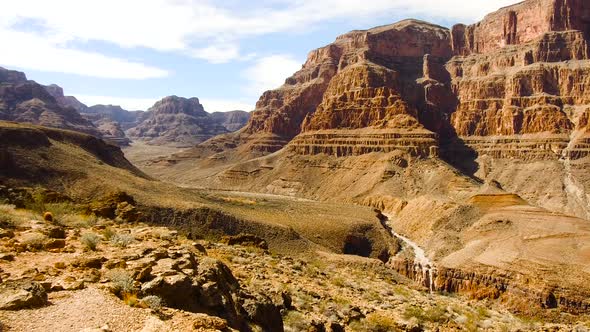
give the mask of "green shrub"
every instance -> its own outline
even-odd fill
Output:
[[[87,232],[83,234],[82,234],[80,238],[81,243],[85,246],[85,248],[92,251],[96,251],[97,249],[98,244],[100,241],[100,237],[96,234],[91,232]]]

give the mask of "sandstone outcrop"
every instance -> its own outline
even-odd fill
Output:
[[[451,57],[450,36],[447,29],[417,20],[407,20],[395,24],[362,31],[353,31],[337,38],[334,43],[311,52],[301,70],[288,79],[280,89],[265,92],[260,99],[243,134],[250,135],[251,149],[270,152],[276,151],[301,132],[325,129],[356,129],[368,127],[385,128],[400,127],[404,129],[423,128],[418,122],[416,103],[424,94],[425,87],[445,75],[440,75],[445,60]],[[423,77],[424,67],[430,82],[417,84],[416,79]],[[425,53],[431,61],[424,65]]]

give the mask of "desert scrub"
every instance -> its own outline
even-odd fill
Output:
[[[0,227],[7,228],[14,228],[18,220],[15,215],[15,205],[1,204],[0,207]]]
[[[45,246],[45,244],[47,241],[47,237],[40,233],[35,233],[37,232],[33,233],[25,234],[21,240],[22,243],[26,245],[28,250],[31,251],[38,251],[42,250]]]
[[[130,272],[122,269],[116,269],[109,272],[107,276],[112,283],[111,290],[114,294],[122,298],[126,294],[134,294],[138,291],[135,286],[135,282]]]
[[[351,323],[350,327],[352,331],[361,332],[379,332],[400,331],[399,327],[395,321],[395,319],[385,314],[377,312],[374,312],[367,315],[365,319]]]
[[[102,231],[102,235],[103,237],[106,241],[110,241],[117,233],[110,227],[104,227],[106,228]]]
[[[111,236],[110,241],[111,244],[115,246],[124,248],[128,246],[130,244],[135,241],[135,239],[132,235],[128,234],[119,234],[115,233],[115,234]]]
[[[80,242],[84,245],[85,249],[91,250],[92,251],[96,251],[98,246],[99,241],[100,243],[100,237],[96,234],[91,232],[87,232],[82,234],[80,238]]]
[[[163,300],[158,296],[153,295],[149,295],[142,298],[141,301],[143,305],[144,306],[151,309],[155,311],[159,311],[162,309],[163,305]]]
[[[97,224],[99,220],[96,216],[92,215],[85,215],[81,214],[69,213],[70,214],[65,214],[56,219],[57,222],[63,226],[75,228],[88,228]]]
[[[303,313],[296,311],[289,311],[284,317],[283,322],[284,320],[284,328],[285,332],[307,331],[309,324],[306,317]]]
[[[417,318],[418,322],[424,323],[422,322],[442,323],[448,321],[448,317],[446,308],[442,305],[438,305],[434,307],[429,308],[425,310],[421,307],[411,305],[406,308],[403,315],[405,319]]]

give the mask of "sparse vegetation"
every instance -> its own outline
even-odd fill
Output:
[[[122,297],[126,294],[136,294],[136,288],[134,284],[134,280],[132,276],[129,272],[122,269],[116,269],[109,272],[108,277],[112,283],[112,289],[113,293],[121,297]]]
[[[434,306],[429,308],[425,310],[421,307],[412,305],[406,308],[404,312],[404,318],[407,319],[416,318],[419,322],[424,323],[422,322],[440,323],[444,322],[448,320],[446,308],[441,305]]]
[[[66,214],[61,216],[57,221],[61,225],[74,228],[87,228],[93,226],[97,224],[100,219],[93,215],[89,215],[77,214],[72,213],[70,214]]]
[[[284,323],[285,331],[288,332],[305,331],[308,327],[308,323],[305,315],[300,312],[296,311],[289,311],[284,318]]]
[[[110,227],[106,227],[102,232],[102,234],[104,238],[106,241],[110,241],[117,233]]]
[[[12,228],[14,227],[17,220],[14,215],[15,209],[15,205],[0,204],[0,227],[7,228]]]
[[[400,329],[394,318],[383,313],[375,312],[367,315],[365,319],[358,321],[356,321],[351,324],[351,328],[353,331],[364,332],[381,332],[400,331]]]
[[[84,245],[85,248],[92,251],[96,251],[98,246],[99,241],[100,243],[100,237],[96,234],[91,232],[87,232],[82,234],[80,238],[80,242]]]
[[[112,245],[125,248],[126,247],[134,241],[135,241],[135,239],[132,235],[128,234],[120,234],[116,233],[110,237],[110,242]]]

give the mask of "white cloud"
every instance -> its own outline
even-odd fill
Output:
[[[131,98],[123,97],[103,96],[91,95],[72,93],[71,95],[75,96],[78,100],[87,105],[91,106],[99,104],[106,105],[119,105],[124,109],[133,111],[136,110],[147,110],[156,103],[160,98]]]
[[[290,76],[298,70],[301,69],[301,62],[288,55],[273,55],[267,57],[259,58],[253,65],[242,72],[242,77],[249,81],[246,92],[251,95],[258,95],[267,90],[278,88],[284,83],[286,78]]]
[[[126,79],[142,79],[163,77],[168,75],[167,71],[135,62],[131,62],[124,59],[106,56],[98,53],[81,51],[57,46],[49,39],[28,33],[5,30],[0,27],[0,40],[8,41],[0,53],[0,64],[9,67],[16,67],[44,71],[68,73],[103,78]]]
[[[29,20],[34,22],[36,27],[42,27],[43,33],[27,32],[37,37],[52,40],[51,46],[60,51],[67,42],[101,41],[111,43],[124,48],[142,47],[162,51],[182,53],[216,63],[221,63],[240,58],[239,45],[242,38],[277,32],[301,31],[327,20],[348,20],[379,16],[418,16],[470,22],[480,19],[487,13],[519,0],[373,0],[369,3],[365,0],[279,0],[267,1],[242,3],[238,8],[235,1],[228,2],[235,8],[228,8],[227,3],[208,0],[106,0],[97,1],[44,0],[20,0],[16,1],[3,1],[0,13],[0,28],[8,29],[15,23],[25,24]],[[205,48],[196,48],[191,45],[211,44]],[[10,45],[14,40],[3,40],[3,45]]]
[[[234,100],[214,99],[204,98],[200,98],[200,102],[204,107],[206,111],[211,113],[214,112],[224,112],[236,110],[250,111],[254,109],[254,103],[244,102],[246,101]]]
[[[211,63],[215,64],[226,63],[232,60],[236,59],[240,57],[239,47],[235,44],[221,44],[219,45],[213,45],[203,48],[194,50],[190,53],[193,57],[206,60]]]

